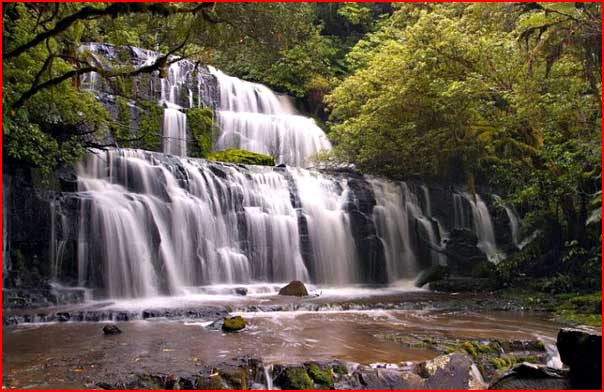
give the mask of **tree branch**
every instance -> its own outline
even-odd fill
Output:
[[[214,2],[203,2],[192,8],[183,8],[172,4],[160,3],[115,3],[103,8],[98,8],[87,6],[68,16],[58,21],[52,29],[43,32],[39,34],[31,40],[21,45],[14,49],[3,54],[3,59],[7,59],[18,56],[29,49],[34,47],[42,42],[46,39],[52,37],[65,31],[77,21],[102,16],[110,16],[114,18],[121,14],[149,12],[160,15],[166,16],[178,13],[190,13],[195,14],[199,11],[213,6]],[[205,12],[203,17],[206,18]]]

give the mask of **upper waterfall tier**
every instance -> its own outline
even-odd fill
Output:
[[[274,156],[276,163],[284,163],[294,166],[305,166],[309,164],[309,156],[322,150],[331,150],[331,145],[322,129],[317,126],[313,119],[296,114],[287,97],[277,95],[266,86],[241,80],[226,74],[210,66],[209,70],[217,79],[220,97],[217,113],[221,131],[216,144],[217,149],[223,149],[233,147]]]
[[[157,70],[149,77],[136,77],[132,92],[133,96],[157,102],[165,108],[161,142],[163,152],[186,157],[191,138],[184,113],[189,109],[203,107],[215,109],[215,120],[219,129],[213,141],[213,149],[239,148],[272,156],[276,162],[301,167],[310,165],[310,157],[319,151],[331,149],[331,145],[322,129],[310,118],[298,114],[290,103],[289,97],[277,94],[264,85],[249,82],[227,75],[211,66],[201,65],[187,59],[174,59],[162,73],[163,79]],[[116,47],[111,45],[91,43],[82,46],[81,50],[86,51],[99,63],[108,62],[113,65],[123,65],[123,59],[128,58],[131,65],[137,67],[147,66],[154,63],[159,56],[157,52],[131,47]],[[96,91],[113,93],[113,87],[94,72],[83,77],[83,86]],[[105,99],[104,103],[116,104],[110,99]]]

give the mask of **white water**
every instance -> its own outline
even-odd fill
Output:
[[[469,203],[471,207],[473,221],[475,232],[478,238],[478,246],[487,256],[490,261],[496,263],[505,258],[505,254],[497,247],[494,231],[494,227],[487,206],[478,194],[472,195],[468,193],[463,193],[463,195]]]
[[[168,158],[139,150],[116,149],[88,155],[78,169],[82,210],[80,214],[78,249],[79,286],[103,286],[108,296],[114,298],[147,298],[166,295],[208,294],[201,287],[212,285],[245,285],[263,282],[284,282],[296,279],[317,284],[340,286],[373,282],[361,274],[363,263],[358,254],[352,225],[347,207],[357,195],[352,195],[346,178],[295,168],[284,170],[251,166],[243,169],[235,165],[222,165],[194,159]],[[371,179],[377,202],[373,218],[386,253],[385,274],[389,283],[403,279],[412,280],[420,269],[418,251],[426,246],[418,236],[438,248],[439,228],[421,207],[416,194],[407,184]],[[438,253],[429,249],[422,252],[433,259],[427,264],[440,262]]]
[[[187,117],[186,114],[176,109],[168,108],[164,108],[163,129],[163,152],[180,156],[186,156]]]
[[[313,268],[321,278],[316,281],[323,283],[329,283],[339,285],[358,281],[359,277],[357,273],[358,261],[355,244],[350,229],[350,221],[348,215],[343,208],[348,196],[349,191],[345,180],[336,181],[332,178],[328,178],[320,173],[299,169],[290,169],[290,173],[294,178],[308,228],[312,251],[312,262]]]
[[[273,156],[277,163],[284,163],[294,166],[305,166],[309,164],[309,156],[322,150],[328,150],[332,147],[324,133],[311,118],[297,115],[285,97],[279,97],[271,90],[265,86],[241,80],[227,75],[213,67],[209,67],[210,71],[217,79],[220,93],[220,102],[217,112],[217,116],[220,127],[220,134],[215,144],[215,149],[220,150],[231,148],[238,148]]]

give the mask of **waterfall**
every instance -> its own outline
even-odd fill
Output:
[[[487,206],[478,194],[472,195],[468,193],[463,193],[464,198],[470,203],[475,232],[478,238],[478,246],[487,256],[489,260],[496,263],[505,258],[505,255],[498,249],[495,238],[493,223]]]
[[[307,223],[312,251],[312,262],[317,282],[321,283],[344,284],[358,281],[359,277],[357,273],[358,261],[355,244],[352,236],[349,217],[344,210],[344,205],[348,198],[347,194],[349,190],[345,181],[326,177],[320,173],[297,169],[291,169],[290,172],[294,178],[297,187],[302,208],[302,213]]]
[[[445,265],[446,257],[436,250],[441,248],[440,239],[443,235],[440,225],[436,224],[436,230],[431,215],[431,206],[428,189],[424,186],[421,187],[425,202],[425,211],[421,208],[417,194],[404,182],[396,183],[388,182],[378,179],[370,179],[377,203],[373,211],[373,216],[376,226],[378,236],[384,245],[388,277],[392,280],[415,277],[421,268],[414,246],[417,248],[422,241],[428,242],[430,247],[429,251],[431,265]],[[421,227],[421,231],[413,229],[415,225]]]
[[[518,216],[514,209],[508,205],[503,203],[502,197],[494,194],[493,197],[499,205],[504,209],[509,220],[510,228],[513,242],[516,247],[520,249],[519,233],[520,225],[520,221]]]
[[[51,266],[51,277],[56,280],[59,276],[61,269],[64,256],[65,248],[67,244],[65,240],[67,236],[68,222],[66,216],[59,211],[57,202],[54,199],[50,201],[50,226],[51,234],[50,232],[49,254]],[[57,225],[60,229],[60,236],[57,231]]]
[[[330,149],[331,145],[324,133],[311,118],[297,115],[285,97],[279,97],[266,86],[241,80],[227,75],[212,67],[208,67],[210,71],[217,79],[220,97],[217,113],[217,117],[220,127],[220,134],[215,144],[215,149],[238,148],[273,156],[277,163],[284,163],[294,166],[303,166],[308,165],[308,158],[313,154],[322,150]]]
[[[186,156],[186,150],[187,118],[186,114],[176,109],[168,108],[164,108],[163,129],[163,152],[170,154],[173,154],[181,156]]]

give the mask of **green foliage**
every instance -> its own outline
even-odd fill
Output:
[[[215,151],[208,154],[207,159],[215,161],[245,164],[254,165],[273,166],[275,165],[274,158],[263,154],[260,154],[238,149],[228,149],[221,151]]]
[[[187,111],[187,122],[193,138],[196,143],[189,155],[204,158],[211,152],[214,136],[213,115],[212,110],[208,108],[199,108],[197,109],[191,109]]]
[[[333,385],[333,379],[330,367],[326,369],[322,369],[317,363],[311,363],[307,365],[308,373],[314,382],[324,387],[331,388]]]

